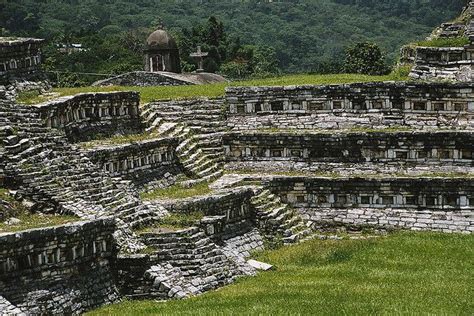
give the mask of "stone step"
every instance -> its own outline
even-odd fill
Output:
[[[210,160],[206,160],[201,164],[197,165],[192,168],[187,168],[188,172],[194,175],[198,175],[198,177],[200,173],[206,170],[210,167],[216,164],[214,161]]]
[[[178,157],[183,158],[185,158],[196,151],[197,149],[197,143],[193,142],[189,142],[188,144],[179,150],[177,150]]]
[[[218,163],[215,163],[205,169],[196,173],[199,177],[203,177],[207,176],[211,174],[217,170],[219,170],[220,166]]]

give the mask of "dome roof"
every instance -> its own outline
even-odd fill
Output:
[[[156,49],[177,49],[177,45],[176,42],[169,33],[162,29],[158,29],[149,36],[147,40],[147,45],[149,48]]]

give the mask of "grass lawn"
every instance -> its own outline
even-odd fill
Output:
[[[356,74],[309,75],[288,75],[272,78],[251,80],[227,83],[187,86],[168,86],[146,87],[119,87],[115,86],[109,87],[95,87],[61,88],[53,90],[61,96],[73,95],[79,93],[92,92],[129,91],[140,91],[142,103],[147,103],[154,100],[177,99],[183,99],[199,97],[219,97],[224,95],[226,86],[266,86],[316,84],[314,85],[353,83],[358,82],[401,81],[407,79],[405,71],[401,70],[385,76],[372,76]],[[48,100],[33,93],[29,92],[20,94],[17,102],[28,104],[34,104]]]
[[[92,312],[91,315],[244,315],[252,314],[279,315],[345,315],[394,314],[427,315],[474,315],[474,236],[427,233],[412,233],[404,232],[373,240],[313,241],[260,254],[258,259],[275,265],[276,271],[260,273],[258,277],[242,279],[234,285],[187,300],[162,303],[147,301],[138,302],[128,301]]]

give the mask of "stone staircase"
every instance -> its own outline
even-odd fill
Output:
[[[311,234],[311,230],[309,224],[302,219],[295,210],[293,210],[286,204],[282,203],[279,197],[273,194],[268,189],[259,189],[254,197],[251,198],[251,203],[255,209],[257,226],[265,238],[272,243],[279,243],[281,238],[282,244],[292,244],[304,239]]]
[[[225,123],[221,114],[221,103],[213,101],[200,101],[188,101],[179,103],[180,105],[171,105],[163,103],[152,103],[145,106],[142,115],[145,122],[148,126],[147,131],[156,131],[161,134],[180,139],[180,143],[176,148],[177,155],[186,175],[193,180],[184,181],[182,185],[189,186],[199,183],[213,180],[221,176],[224,163],[224,153],[222,145],[222,137],[226,128]]]
[[[189,186],[202,182],[210,181],[219,177],[223,174],[224,154],[222,146],[218,146],[221,144],[221,139],[220,135],[210,134],[205,135],[190,135],[179,144],[176,150],[177,155],[186,175],[192,179],[183,183],[184,185]]]
[[[142,112],[142,117],[149,130],[155,129],[164,122],[177,123],[185,123],[194,134],[210,134],[226,131],[226,123],[222,113],[223,100],[218,99],[214,100],[199,99],[201,100],[181,101],[153,102],[145,105]]]
[[[85,156],[81,152],[79,148],[68,143],[67,139],[61,131],[45,128],[34,109],[10,104],[0,103],[0,117],[5,118],[0,124],[11,129],[4,141],[4,146],[6,162],[5,173],[10,179],[14,179],[21,188],[20,193],[27,196],[42,207],[43,211],[74,215],[84,219],[90,219],[113,216],[122,230],[143,226],[158,220],[167,211],[160,208],[151,209],[140,201],[138,194],[128,182],[115,179],[110,177]],[[130,231],[125,233],[127,235],[131,235]]]
[[[187,295],[193,295],[229,284],[238,276],[243,274],[241,270],[236,262],[232,260],[198,228],[193,227],[181,231],[165,233],[144,233],[140,235],[140,240],[154,251],[149,257],[153,265],[167,265],[172,268],[168,272],[180,276],[179,285],[182,291]]]

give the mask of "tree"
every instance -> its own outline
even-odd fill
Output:
[[[345,72],[351,73],[355,73],[371,75],[380,75],[388,73],[390,69],[385,62],[385,55],[377,44],[373,43],[365,42],[361,42],[347,48],[346,53],[344,68]]]

